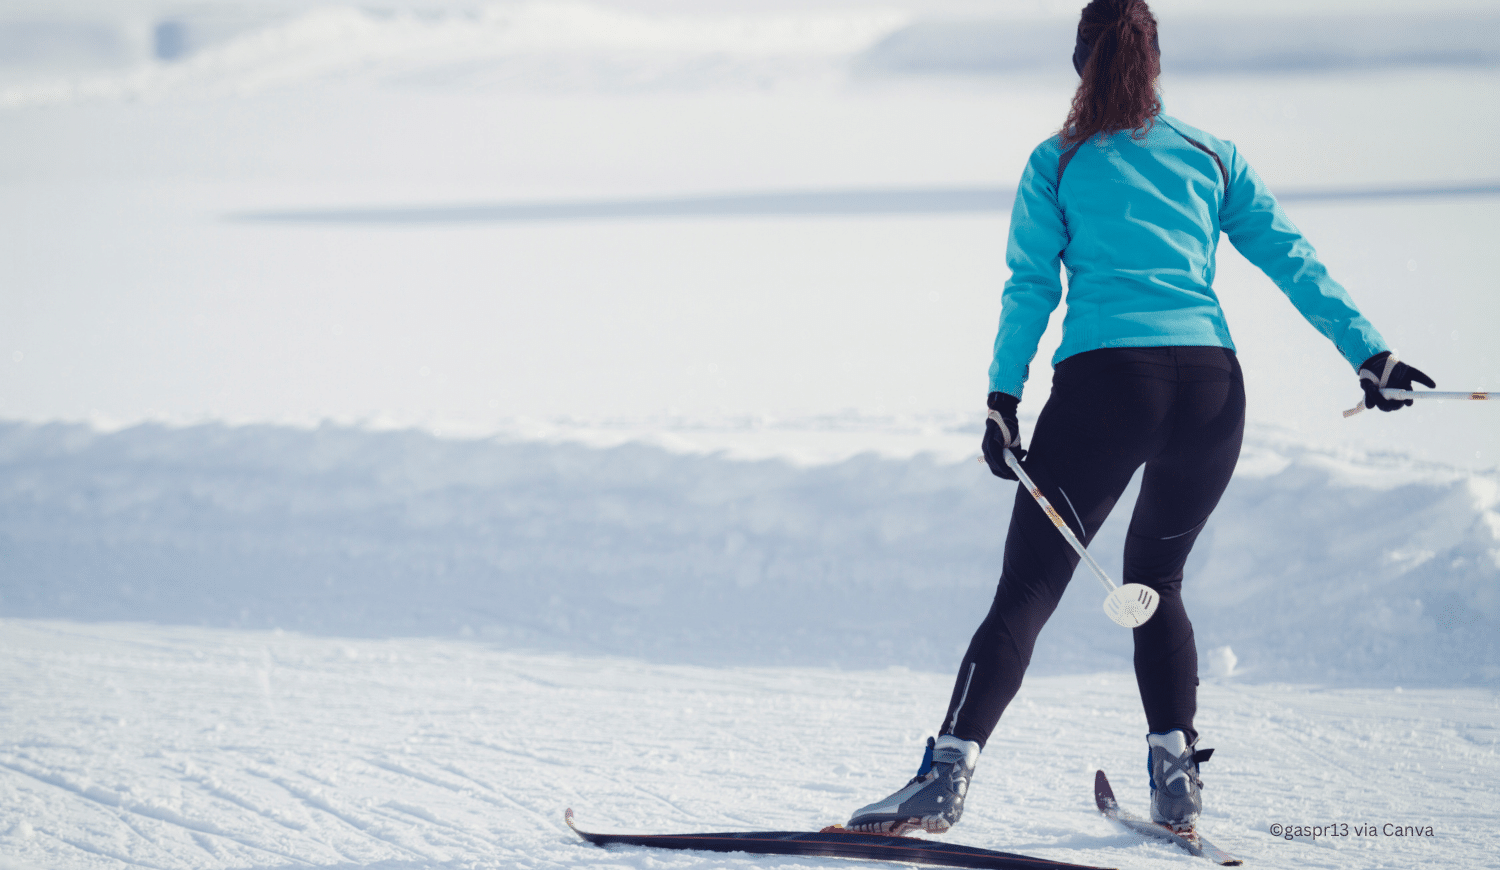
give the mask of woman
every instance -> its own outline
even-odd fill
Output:
[[[1196,749],[1197,653],[1180,591],[1188,553],[1231,478],[1241,445],[1245,404],[1243,382],[1222,309],[1212,288],[1219,231],[1270,278],[1358,372],[1368,405],[1390,411],[1412,403],[1383,399],[1378,390],[1434,381],[1401,361],[1322,264],[1235,146],[1160,113],[1157,23],[1142,0],[1093,0],[1082,12],[1072,63],[1082,78],[1063,129],[1032,152],[1015,200],[1007,256],[1010,269],[990,376],[984,457],[996,476],[1015,480],[1002,455],[1010,448],[1084,543],[1092,539],[1137,469],[1145,466],[1124,549],[1124,582],[1148,585],[1161,595],[1157,614],[1134,632],[1134,665],[1146,718],[1153,819],[1180,831],[1190,830],[1201,810],[1199,766],[1213,751]],[[847,828],[895,834],[919,828],[938,834],[958,821],[977,758],[1006,706],[1017,693],[1040,629],[1054,610],[1079,559],[1028,494],[1018,491],[1007,536],[998,591],[962,662],[947,713],[916,778],[890,797],[856,811]],[[1031,361],[1051,312],[1063,297],[1059,269],[1067,270],[1067,307],[1051,392],[1036,424],[1029,454],[1021,449],[1016,412]]]

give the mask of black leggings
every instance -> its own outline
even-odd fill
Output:
[[[1150,732],[1184,729],[1190,741],[1196,740],[1197,655],[1192,628],[1181,599],[1183,568],[1193,544],[1231,479],[1241,446],[1245,405],[1243,378],[1234,352],[1216,346],[1099,349],[1067,358],[1056,366],[1051,394],[1039,417],[1024,465],[1039,487],[1085,544],[1092,539],[1139,467],[1146,466],[1125,543],[1123,581],[1148,585],[1162,596],[1158,611],[1144,626],[1134,629],[1134,666]],[[984,744],[1018,690],[1040,630],[1055,609],[1079,559],[1028,493],[1019,486],[1005,546],[1003,567],[995,600],[965,654],[941,732]]]

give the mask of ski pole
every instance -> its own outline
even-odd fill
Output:
[[[1381,394],[1385,399],[1404,400],[1436,399],[1445,400],[1500,400],[1500,393],[1480,391],[1463,392],[1459,391],[1418,391],[1387,388],[1381,390]],[[1362,399],[1358,405],[1342,413],[1345,418],[1355,415],[1368,408]]]
[[[1103,605],[1104,610],[1111,620],[1124,627],[1133,628],[1142,625],[1152,617],[1159,603],[1159,596],[1155,591],[1141,584],[1129,583],[1119,587],[1095,560],[1023,469],[1012,451],[1005,447],[1004,456],[1006,462],[1065,539],[1094,573],[1109,593]]]

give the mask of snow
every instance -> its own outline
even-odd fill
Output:
[[[605,831],[786,830],[832,821],[906,780],[950,687],[944,676],[899,669],[848,671],[824,667],[714,668],[581,655],[530,655],[483,644],[423,639],[354,640],[273,632],[5,620],[0,790],[8,816],[0,847],[10,866],[206,868],[321,866],[404,870],[421,867],[844,867],[846,861],[599,849],[581,843],[561,823],[570,805],[584,828]],[[1336,689],[1208,681],[1202,689],[1203,724],[1218,752],[1207,766],[1206,829],[1256,867],[1485,866],[1493,849],[1496,696],[1488,690]],[[979,763],[963,823],[950,840],[1106,867],[1202,866],[1194,859],[1122,834],[1094,813],[1090,797],[1093,769],[1108,769],[1126,806],[1144,806],[1142,723],[1128,672],[1031,678]],[[1274,837],[1272,824],[1432,826],[1432,837]]]
[[[851,408],[873,415],[969,414],[982,394],[1003,276],[1004,212],[388,224],[270,223],[235,219],[249,213],[625,201],[774,192],[1013,187],[1026,154],[1055,124],[1068,95],[1066,78],[1030,77],[969,82],[825,83],[540,93],[340,80],[220,97],[186,95],[10,109],[0,153],[6,208],[0,212],[0,281],[13,290],[0,303],[0,413],[10,419],[126,423],[384,421],[442,431],[498,432],[513,420],[658,416],[811,418]],[[1493,67],[1168,82],[1169,110],[1235,140],[1278,189],[1368,188],[1492,179],[1500,85]],[[1288,202],[1288,210],[1388,339],[1444,389],[1492,389],[1500,379],[1500,361],[1485,325],[1500,316],[1482,251],[1500,228],[1493,196],[1356,202]],[[1340,417],[1360,396],[1350,368],[1257,271],[1225,245],[1217,281],[1249,380],[1252,420],[1294,429],[1321,443],[1341,442],[1479,470],[1497,467],[1492,408],[1427,405],[1408,414]],[[1366,142],[1352,132],[1391,100],[1409,108],[1413,120]],[[1026,405],[1044,394],[1046,367],[1040,362]],[[1432,141],[1473,143],[1431,160]]]
[[[653,446],[629,428],[521,433],[510,437],[453,439],[408,430],[148,425],[107,432],[66,424],[0,426],[0,528],[10,569],[0,602],[9,616],[272,628],[345,636],[462,635],[535,650],[628,656],[675,663],[952,669],[963,649],[993,590],[1014,487],[999,485],[975,459],[978,417],[916,424],[877,419],[824,420],[811,431],[769,421],[717,429],[643,425],[671,435]],[[1314,681],[1340,685],[1487,685],[1500,680],[1496,476],[1427,465],[1405,458],[1316,449],[1283,432],[1252,430],[1240,472],[1193,551],[1187,595],[1203,651],[1227,647],[1233,673],[1259,680]],[[1065,600],[1035,655],[1037,674],[1129,667],[1129,637],[1101,629],[1100,592],[1087,576]],[[1095,538],[1094,551],[1117,580],[1128,510],[1121,508]]]
[[[944,706],[954,666],[991,591],[1011,489],[972,460],[977,419],[916,427],[858,419],[823,422],[794,461],[755,454],[797,443],[773,425],[681,430],[665,447],[644,443],[630,428],[535,431],[509,438],[451,439],[409,430],[147,425],[106,432],[68,423],[0,427],[0,543],[7,559],[0,625],[0,803],[10,812],[0,851],[21,867],[250,867],[765,866],[762,859],[592,851],[560,824],[568,805],[596,830],[795,829],[832,822],[903,782]],[[1205,825],[1224,846],[1267,866],[1364,867],[1484,862],[1494,847],[1500,550],[1496,478],[1397,458],[1313,449],[1281,432],[1253,431],[1243,467],[1194,554],[1187,591],[1204,663],[1199,727],[1214,746]],[[1029,680],[987,749],[957,841],[1121,868],[1192,860],[1121,835],[1091,815],[1090,772],[1111,770],[1126,803],[1145,803],[1138,756],[1144,726],[1129,669],[1129,638],[1102,615],[1096,586],[1076,582],[1040,642]],[[1433,826],[1433,838],[1271,836],[1271,824]],[[1124,520],[1114,516],[1093,547],[1116,577]],[[886,453],[846,453],[876,440]],[[811,859],[776,866],[841,866]]]
[[[595,849],[565,829],[563,809],[600,831],[802,829],[834,822],[906,781],[946,702],[955,665],[992,592],[1013,491],[975,462],[985,370],[1004,275],[1005,199],[1029,150],[1059,122],[1074,81],[1065,61],[1078,0],[1004,4],[975,0],[615,0],[595,2],[17,0],[0,13],[0,793],[0,868],[845,867],[845,861]],[[1208,831],[1225,847],[1265,867],[1492,866],[1496,849],[1500,486],[1494,407],[1460,402],[1342,419],[1359,394],[1346,364],[1226,245],[1217,282],[1246,371],[1252,419],[1237,477],[1193,554],[1186,591],[1200,649]],[[1386,337],[1448,390],[1495,389],[1500,367],[1491,336],[1500,308],[1484,253],[1500,228],[1493,143],[1500,131],[1493,3],[1267,2],[1229,17],[1208,0],[1160,0],[1169,112],[1239,143]],[[1198,864],[1110,828],[1088,802],[1093,770],[1108,769],[1124,804],[1143,809],[1142,732],[1126,635],[1102,616],[1098,586],[1084,576],[1043,634],[1028,681],[984,754],[957,842],[1121,868]],[[1331,200],[1294,194],[1448,187],[1474,194]],[[1124,510],[1096,538],[1094,553],[1118,577]],[[1040,406],[1048,373],[1039,362],[1021,410],[1026,429]],[[1318,836],[1272,834],[1283,825],[1324,828]]]

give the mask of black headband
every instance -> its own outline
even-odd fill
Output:
[[[1084,39],[1082,22],[1080,24],[1076,36],[1075,49],[1071,58],[1076,72],[1081,76],[1092,51],[1092,44]],[[1153,50],[1160,56],[1160,49],[1157,35],[1153,34],[1151,45]]]

